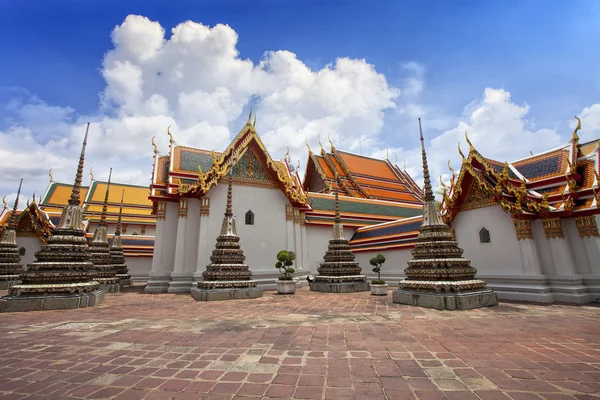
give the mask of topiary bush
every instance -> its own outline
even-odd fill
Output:
[[[377,273],[377,280],[372,280],[371,283],[374,284],[385,284],[386,282],[380,278],[381,270],[381,266],[385,263],[386,259],[382,254],[378,254],[378,255],[370,259],[370,264],[376,267],[371,270],[376,273]]]
[[[292,266],[294,261],[296,257],[294,252],[285,250],[281,250],[277,255],[277,261],[275,266],[279,271],[282,275],[279,278],[279,280],[291,280],[294,278],[290,275],[296,271]]]

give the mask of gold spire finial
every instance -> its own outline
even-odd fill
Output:
[[[18,203],[22,186],[23,179],[21,179],[15,200],[13,210],[10,216],[10,218],[8,222],[8,229],[15,230],[16,230],[17,226],[17,213]],[[6,206],[6,202],[3,200],[5,204],[5,208]],[[29,199],[28,202],[27,206],[29,206]]]
[[[8,208],[8,205],[6,201],[6,196],[4,196],[2,200],[4,208],[4,209]]]
[[[84,138],[79,160],[76,176],[72,191],[71,196],[68,203],[72,205],[79,205],[80,201],[80,192],[84,165],[85,149],[87,144],[87,140],[89,131],[90,123],[88,122]]]
[[[52,168],[50,168],[48,174],[50,179],[50,183],[54,182],[53,181]]]
[[[174,142],[173,136],[172,135],[170,131],[171,125],[169,125],[167,131],[167,133],[170,138],[170,146],[172,146]]]
[[[155,135],[154,135],[151,140],[151,144],[152,144],[154,151],[155,156],[158,152],[158,149],[155,143]]]
[[[461,150],[460,146],[460,142],[458,142],[458,151],[461,156],[463,160],[463,162],[467,160],[466,159],[464,155]]]
[[[579,141],[579,137],[577,133],[581,128],[581,121],[577,116],[573,117],[577,120],[577,125],[575,129],[572,134],[572,140],[577,142]]]
[[[424,191],[425,195],[424,198],[425,202],[433,202],[435,199],[432,188],[429,174],[426,154],[422,129],[421,122],[421,118],[418,119],[419,123],[420,136],[422,155],[423,168],[424,186]]]
[[[110,168],[108,181],[107,184],[103,206],[102,211],[100,223],[101,226],[106,226],[106,221],[108,202],[109,193],[111,178],[112,172],[112,168]]]
[[[465,132],[465,137],[467,144],[468,142],[469,148],[470,153],[473,149],[474,151],[474,147],[473,145],[469,139],[468,135],[468,131],[466,129]]]
[[[92,181],[94,181],[93,168],[92,166],[90,169],[91,182]]]

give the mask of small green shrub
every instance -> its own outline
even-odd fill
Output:
[[[385,263],[386,259],[382,254],[378,254],[378,255],[370,259],[370,264],[375,267],[371,270],[376,273],[377,273],[377,280],[374,280],[370,283],[375,284],[385,284],[385,281],[381,279],[381,269],[383,264]]]
[[[296,257],[294,252],[285,250],[281,250],[277,255],[277,261],[275,266],[283,276],[279,276],[279,280],[291,280],[293,279],[291,275],[296,271],[292,266],[294,261]]]

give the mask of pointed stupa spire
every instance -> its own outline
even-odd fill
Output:
[[[74,184],[71,196],[69,200],[69,204],[75,205],[79,205],[80,201],[80,192],[83,173],[84,165],[85,149],[87,144],[87,140],[89,131],[90,123],[88,122],[84,138],[78,166]]]
[[[431,202],[435,200],[432,189],[428,167],[423,135],[422,131],[421,120],[422,119],[418,118],[419,124],[420,136],[422,155],[423,170],[424,184],[424,190],[425,196],[424,200],[427,202]]]
[[[232,175],[231,170],[228,176],[228,186],[227,199],[225,215],[227,217],[231,217],[233,216],[232,207]]]
[[[109,193],[111,178],[112,172],[112,168],[110,168],[108,181],[107,184],[105,195],[105,199],[104,199],[102,211],[101,218],[99,225],[103,226],[104,228],[106,225],[106,220],[108,201]]]
[[[8,224],[8,229],[15,230],[16,230],[17,224],[17,211],[19,198],[22,186],[23,179],[21,179],[14,204],[13,210],[10,217]]]

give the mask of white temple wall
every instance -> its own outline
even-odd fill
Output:
[[[333,230],[333,226],[311,225],[306,225],[307,249],[307,257],[308,261],[304,267],[309,270],[311,274],[317,274],[317,269],[322,261],[328,247],[329,241],[332,237]],[[349,240],[356,229],[352,228],[344,227],[344,237]]]
[[[174,266],[175,246],[177,237],[178,211],[178,203],[174,202],[160,202],[159,206],[164,205],[164,219],[157,218],[157,227],[152,264],[152,268],[150,272],[150,278],[144,292],[151,293],[160,293],[167,292]]]
[[[540,263],[543,275],[555,275],[556,268],[552,254],[550,250],[550,244],[546,238],[542,220],[538,220],[532,221],[532,229],[535,241],[538,249],[538,253],[540,258]]]
[[[524,274],[525,270],[520,256],[520,252],[513,223],[510,216],[503,211],[499,206],[478,209],[460,212],[452,223],[459,245],[464,251],[464,256],[471,260],[471,265],[478,269],[478,276],[483,277],[487,275],[501,275]],[[490,232],[490,243],[481,243],[479,234],[482,227]]]
[[[234,183],[232,204],[233,212],[236,217],[236,230],[240,240],[241,247],[246,257],[246,262],[253,274],[253,279],[257,280],[262,287],[274,288],[279,274],[275,267],[277,252],[284,249],[297,251],[301,249],[288,249],[287,243],[297,243],[294,237],[286,238],[286,208],[289,201],[279,188],[266,188],[238,185]],[[227,185],[224,181],[211,189],[206,195],[210,200],[210,207],[209,216],[202,219],[202,224],[206,224],[206,237],[199,240],[199,246],[205,246],[200,251],[202,260],[198,259],[198,267],[196,271],[196,280],[202,279],[199,276],[209,262],[209,258],[215,247],[216,239],[220,232],[226,205]],[[254,225],[245,225],[245,213],[250,210],[254,213]]]
[[[382,267],[381,278],[386,281],[387,284],[393,286],[398,286],[399,281],[405,279],[404,271],[407,267],[407,262],[412,259],[411,248],[407,249],[396,249],[375,251],[361,252],[354,253],[359,264],[362,269],[362,274],[367,276],[368,280],[376,279],[378,275],[371,271],[374,267],[370,265],[370,259],[376,256],[380,253],[385,256],[386,260]]]
[[[17,236],[16,240],[18,248],[25,247],[25,255],[21,256],[21,260],[20,262],[26,270],[27,264],[32,262],[36,260],[35,253],[41,249],[42,242],[36,237],[23,237]]]
[[[534,241],[528,239],[518,240],[513,221],[510,215],[503,211],[500,206],[495,206],[459,212],[452,224],[459,245],[464,251],[464,255],[478,271],[476,277],[485,280],[489,288],[495,290],[500,299],[545,302],[552,302],[554,299],[547,284],[547,280],[543,273],[539,258],[540,250]],[[480,243],[480,231],[483,227],[490,232],[490,243]],[[534,233],[534,239],[538,238],[539,234]]]
[[[141,257],[125,256],[125,262],[128,268],[128,271],[131,276],[133,281],[140,282],[146,282],[148,281],[152,265],[152,257]]]

